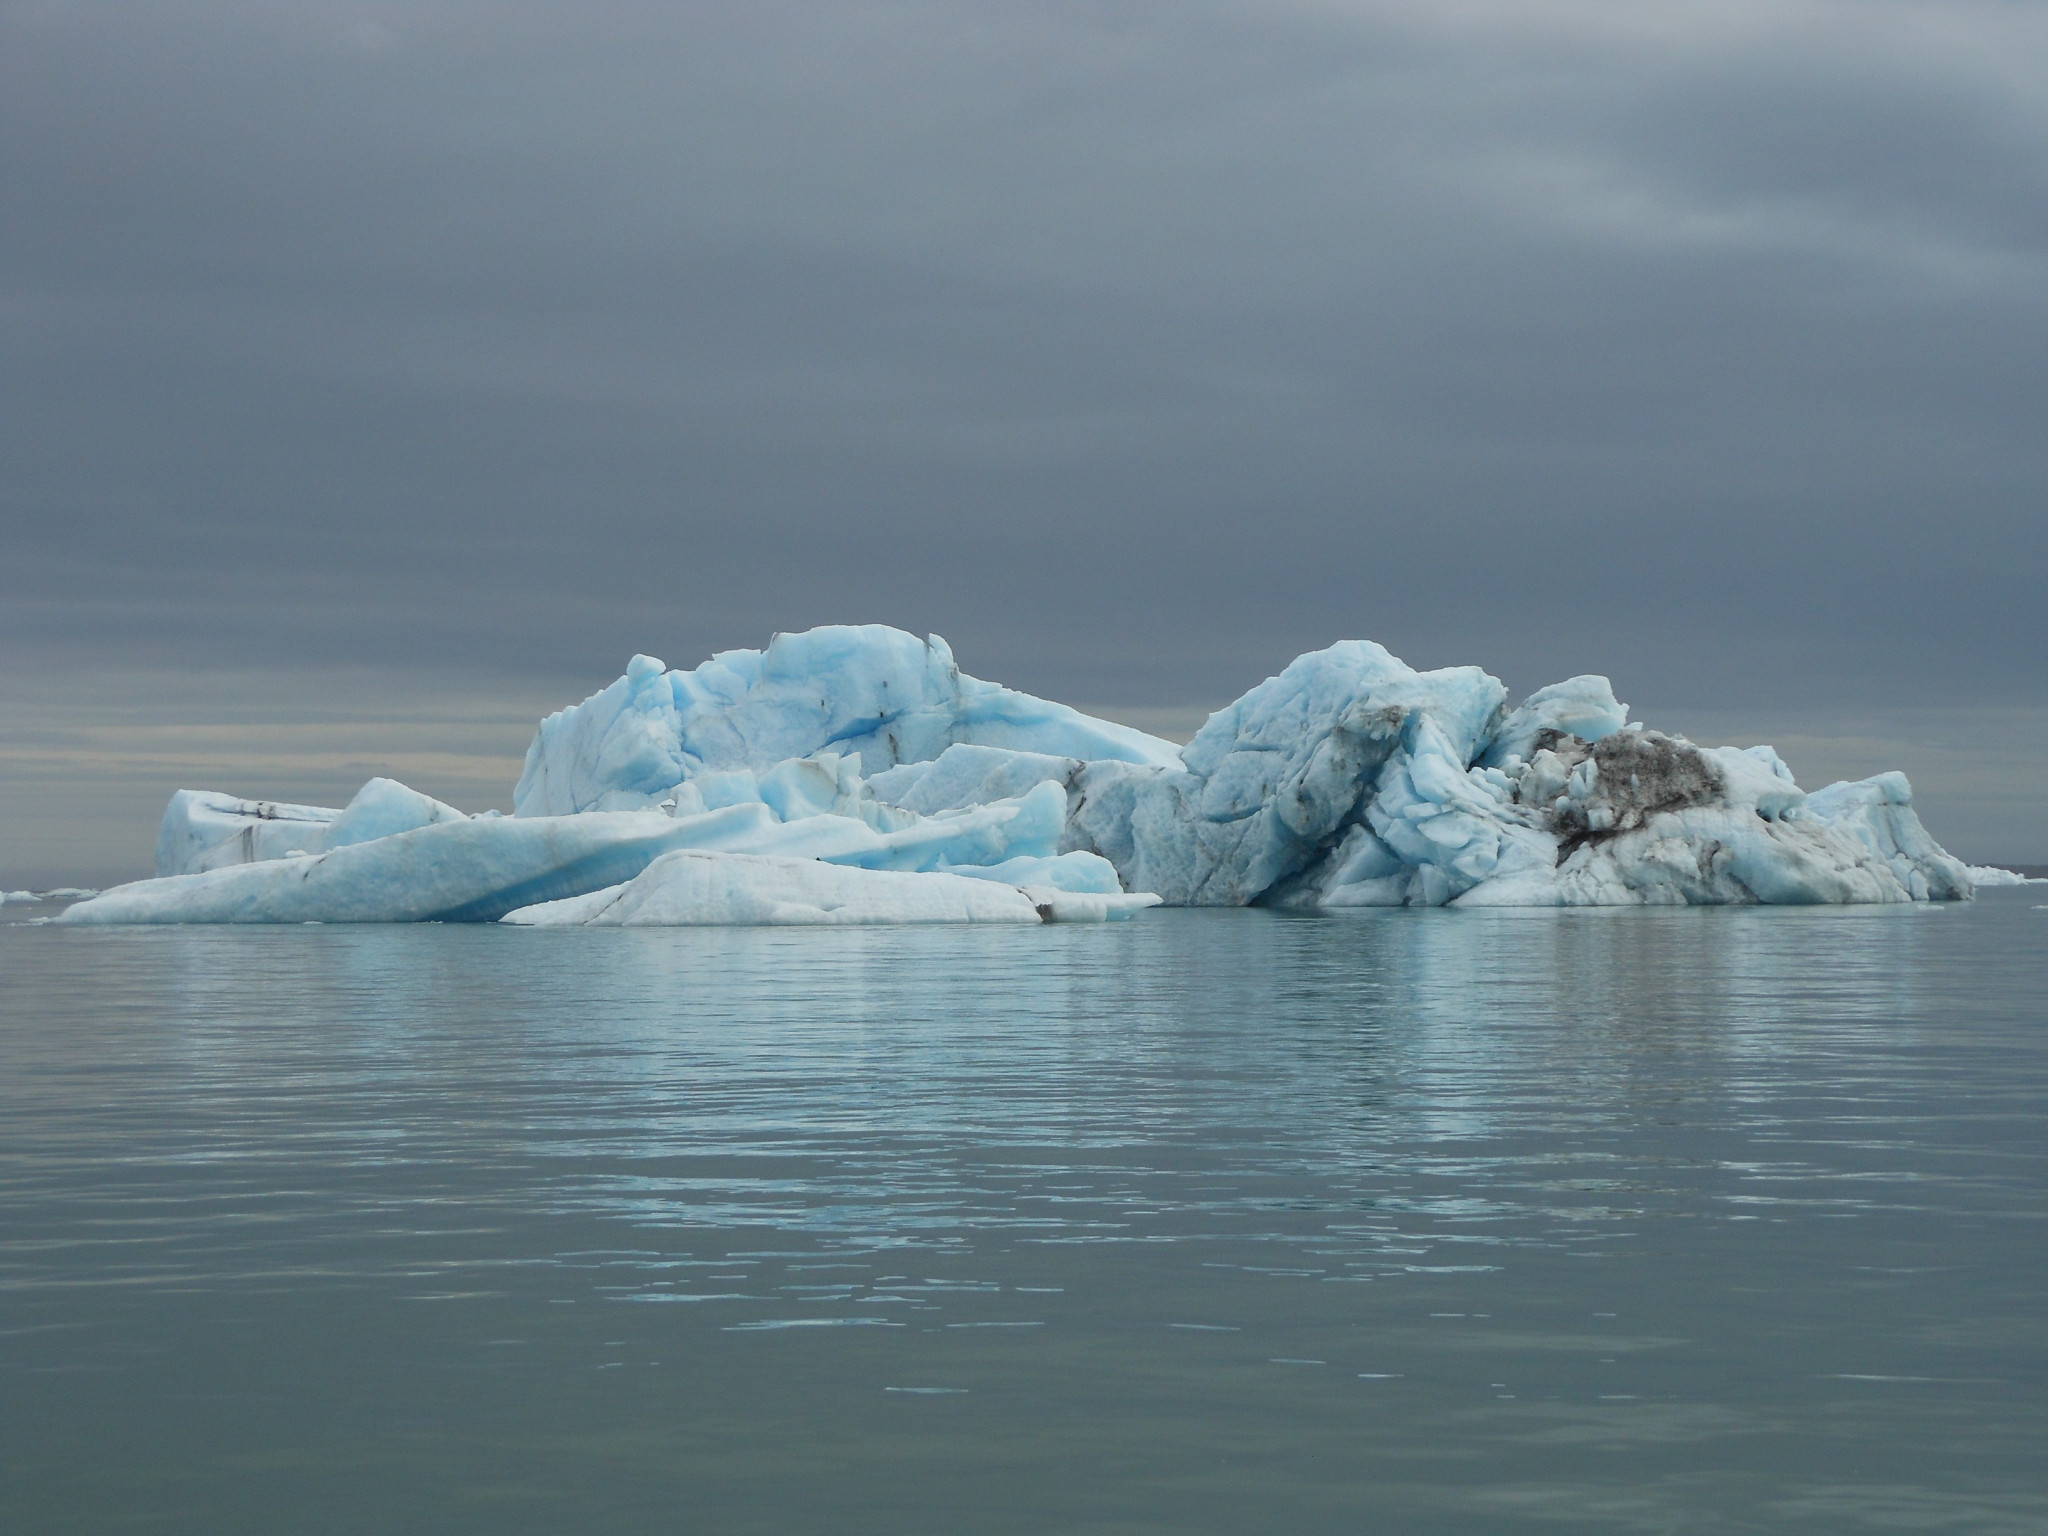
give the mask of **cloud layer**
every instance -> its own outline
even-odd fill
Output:
[[[201,4],[158,1],[0,10],[0,365],[5,381],[0,640],[18,670],[179,659],[210,666],[446,668],[602,680],[638,648],[681,662],[817,621],[877,619],[945,633],[971,671],[1079,702],[1214,703],[1332,638],[1377,637],[1419,664],[1479,661],[1523,689],[1576,670],[1607,670],[1632,702],[1793,709],[1819,701],[2048,707],[2048,516],[2048,95],[2048,9],[1973,2],[1181,3]]]

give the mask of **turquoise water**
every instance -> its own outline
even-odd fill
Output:
[[[0,1530],[632,1532],[1872,1531],[2041,1532],[2048,1520],[2048,915],[2038,886],[1947,909],[1575,913],[1156,913],[1110,928],[816,932],[380,928],[0,930]]]

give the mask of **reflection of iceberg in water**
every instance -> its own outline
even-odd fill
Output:
[[[1681,1117],[1689,1100],[1704,1094],[1731,1103],[1775,1096],[1775,1072],[1789,1054],[1815,1048],[1807,1027],[1815,1016],[1826,1019],[1829,1043],[1893,1035],[1925,1005],[1928,982],[1921,949],[1939,908],[1857,907],[1829,909],[1738,908],[1687,917],[1665,910],[1501,912],[1479,921],[1433,921],[1387,929],[1373,953],[1387,968],[1383,1006],[1403,1020],[1403,1088],[1417,1111],[1414,1130],[1451,1140],[1504,1134],[1515,1119],[1514,1084],[1526,1084],[1545,1124],[1564,1114],[1589,1135],[1626,1131],[1616,1107],[1662,1101]]]
[[[248,1193],[282,1187],[277,1169],[237,1160],[287,1130],[291,1151],[333,1169],[380,1170],[355,1208],[350,1176],[316,1215],[284,1197],[278,1220],[339,1223],[357,1235],[331,1256],[337,1273],[380,1253],[378,1233],[483,1224],[532,1264],[608,1243],[676,1255],[707,1242],[764,1250],[796,1244],[857,1260],[893,1249],[1182,1244],[1192,1264],[1271,1251],[1334,1279],[1494,1268],[1530,1255],[1608,1252],[1660,1213],[1720,1218],[1814,1173],[1814,1152],[1758,1153],[1784,1126],[1817,1113],[1795,1097],[1901,1054],[1932,1009],[1950,917],[1871,912],[1541,913],[1318,919],[1243,912],[1165,913],[1149,928],[518,933],[491,928],[344,928],[95,935],[112,975],[140,963],[171,984],[167,1014],[148,1033],[145,1065],[195,1133],[192,1155]],[[1854,1212],[1868,1195],[1835,1179],[1811,1196]],[[1881,1083],[1848,1089],[1843,1115],[1874,1113],[1853,1099],[1889,1092]]]
[[[15,1152],[0,1200],[0,1256],[16,1313],[41,1327],[8,1343],[15,1384],[56,1406],[45,1440],[60,1459],[73,1405],[97,1400],[147,1461],[177,1416],[194,1456],[157,1459],[178,1480],[280,1402],[352,1404],[347,1420],[292,1419],[274,1466],[311,1466],[315,1498],[332,1484],[329,1448],[401,1474],[454,1391],[474,1396],[487,1446],[465,1487],[489,1489],[548,1442],[601,1453],[634,1502],[695,1443],[662,1508],[694,1506],[737,1421],[816,1442],[789,1501],[831,1500],[872,1448],[871,1509],[933,1467],[932,1408],[983,1442],[994,1409],[1018,1430],[952,1470],[964,1507],[1017,1469],[1017,1446],[1098,1447],[1112,1504],[1156,1441],[1174,1441],[1182,1528],[1255,1529],[1333,1466],[1357,1497],[1349,1525],[1494,1527],[1534,1486],[1566,1527],[1627,1460],[1654,1454],[1671,1524],[1698,1515],[1703,1465],[1748,1491],[1784,1463],[1783,1436],[1750,1434],[1757,1423],[1818,1422],[1847,1476],[1956,1406],[2024,1484],[2029,1377],[2011,1363],[2041,1311],[2029,1280],[2044,1186],[2040,914],[2024,890],[1934,912],[1296,914],[1170,911],[1124,929],[516,932],[505,928],[11,929],[1,974],[0,1121]],[[1238,1484],[1247,1426],[1293,1456],[1219,1519],[1206,1489]],[[1417,1464],[1455,1477],[1385,1513]],[[885,1385],[972,1389],[940,1403],[884,1399]],[[1092,1489],[1041,1524],[1069,1526],[1101,1506]],[[1939,1491],[1950,1433],[1913,1470]],[[1330,1507],[1307,1497],[1298,1525],[1328,1527]],[[1136,1389],[1158,1408],[1123,1428]],[[1478,1449],[1444,1464],[1447,1435]]]

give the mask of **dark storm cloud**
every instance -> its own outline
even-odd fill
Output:
[[[682,663],[783,627],[858,618],[940,630],[979,673],[1077,699],[1217,700],[1331,638],[1370,635],[1421,664],[1480,661],[1522,689],[1578,669],[1612,672],[1627,697],[1790,705],[1825,697],[2044,703],[2048,343],[2048,27],[2041,7],[1994,4],[832,5],[11,6],[0,95],[5,237],[7,643],[21,665],[50,666],[66,645],[221,662],[441,664],[610,676],[635,648]]]

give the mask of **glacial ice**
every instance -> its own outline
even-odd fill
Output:
[[[2004,887],[2048,883],[2048,880],[2029,877],[2017,871],[1995,866],[1968,866],[1968,873],[1973,885],[1979,887]]]
[[[367,781],[345,808],[335,809],[265,801],[251,801],[209,791],[181,790],[173,794],[160,830],[156,858],[158,876],[186,874],[282,858],[293,854],[322,852],[442,822],[466,820],[465,813],[388,778],[376,777]]]
[[[1505,717],[1493,733],[1481,760],[1484,766],[1500,767],[1509,757],[1530,758],[1547,733],[1577,737],[1591,745],[1622,729],[1627,722],[1627,709],[1615,700],[1609,680],[1601,675],[1582,675],[1537,690]]]
[[[763,798],[741,800],[682,816],[657,811],[591,812],[559,817],[469,817],[435,822],[380,838],[120,886],[63,914],[62,921],[135,923],[494,921],[517,909],[630,882],[659,856],[680,848],[788,856],[874,870],[921,873],[955,866],[1004,866],[1047,887],[1077,886],[1086,895],[1114,883],[1114,871],[1082,854],[1053,858],[1065,819],[1065,792],[1049,784],[1025,796],[922,819],[901,813],[904,825],[880,829],[857,817],[827,812],[782,818]]]
[[[480,817],[432,825],[316,854],[296,850],[283,857],[152,879],[114,888],[61,914],[67,923],[416,922],[492,921],[517,908],[630,880],[656,857],[677,847],[749,846],[780,824],[759,804],[731,807],[679,822],[657,813],[603,813],[557,818]]]
[[[669,671],[653,657],[635,656],[623,677],[596,695],[541,722],[514,794],[514,813],[522,816],[646,808],[657,803],[678,784],[708,771],[756,769],[826,750],[857,756],[864,775],[936,757],[950,744],[969,743],[1087,759],[1169,764],[1179,761],[1174,743],[964,675],[943,640],[872,625],[826,627],[774,637],[767,649],[722,652],[691,671]]]
[[[1524,776],[1541,782],[1562,772],[1565,786],[1545,818],[1560,840],[1555,864],[1484,884],[1457,898],[1461,905],[1538,905],[1890,903],[1912,900],[1967,899],[1971,886],[1961,864],[1938,849],[1911,811],[1906,779],[1896,773],[1804,795],[1771,749],[1702,748],[1650,731],[1628,730],[1606,739],[1569,767],[1555,752],[1542,753]]]
[[[1895,772],[1806,793],[1771,748],[1702,747],[1632,722],[1604,676],[1575,676],[1509,707],[1502,683],[1474,666],[1417,672],[1373,642],[1347,641],[1303,656],[1212,717],[1186,748],[961,674],[944,642],[868,625],[777,636],[765,651],[727,651],[687,673],[638,656],[617,683],[540,723],[514,796],[514,814],[470,817],[388,779],[371,780],[344,809],[299,806],[186,790],[171,797],[158,847],[159,878],[115,889],[64,912],[62,922],[514,921],[521,924],[1102,919],[1148,903],[1296,908],[1886,902],[1963,899],[1992,878],[1948,856],[1919,823],[1906,779]]]
[[[911,873],[835,865],[810,859],[684,850],[663,854],[631,881],[592,893],[515,910],[502,919],[509,924],[535,926],[853,925],[981,922],[1105,921],[1156,904],[1156,897],[1023,889],[1013,884],[943,872]]]
[[[181,789],[172,795],[161,825],[156,850],[156,868],[159,876],[195,873],[214,868],[280,858],[304,850],[341,816],[340,809],[241,799],[211,791]]]
[[[1027,793],[1041,783],[1054,782],[1071,787],[1085,764],[1081,759],[971,744],[949,746],[934,759],[898,766],[873,775],[866,780],[872,794],[881,801],[922,816]]]

